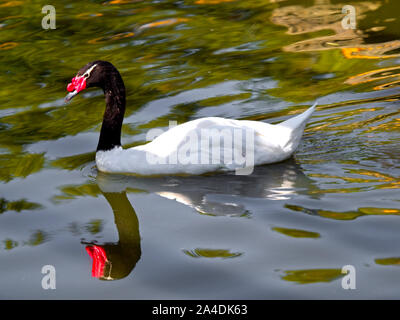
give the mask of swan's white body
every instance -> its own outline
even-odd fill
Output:
[[[209,172],[237,170],[246,167],[283,161],[291,156],[298,147],[306,124],[315,109],[316,103],[310,108],[299,115],[276,125],[257,121],[239,120],[211,117],[190,121],[172,128],[160,135],[152,141],[144,145],[125,149],[118,147],[108,151],[97,151],[96,156],[97,167],[101,172],[145,175],[194,174],[201,174]],[[224,138],[216,139],[221,143],[211,143],[210,135],[220,134],[223,138],[225,133],[229,142],[229,134],[231,137],[231,148],[226,148]],[[231,154],[230,162],[228,156],[223,156]]]

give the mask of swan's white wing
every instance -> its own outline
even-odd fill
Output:
[[[188,122],[173,128],[162,134],[150,143],[136,148],[154,155],[168,163],[167,159],[178,159],[178,165],[186,165],[186,161],[200,168],[196,169],[192,167],[185,169],[198,171],[207,169],[233,170],[245,162],[245,157],[252,156],[254,165],[279,161],[284,159],[288,156],[284,148],[292,132],[287,128],[256,121],[243,121],[212,117],[208,117]],[[185,156],[186,151],[190,156]]]

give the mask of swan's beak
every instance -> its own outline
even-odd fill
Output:
[[[65,101],[66,103],[70,101],[72,98],[78,94],[78,91],[74,90],[73,92],[68,93],[66,97],[65,96]]]
[[[72,79],[71,83],[68,84],[67,89],[70,93],[65,97],[65,102],[68,102],[82,90],[86,88],[86,80],[84,76],[77,76]]]

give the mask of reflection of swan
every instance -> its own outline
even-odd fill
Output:
[[[117,193],[111,193],[103,192],[104,196],[110,205],[113,211],[115,219],[115,223],[118,231],[119,239],[118,243],[106,243],[102,244],[94,243],[87,243],[86,250],[93,260],[92,275],[93,276],[103,280],[114,280],[123,278],[130,274],[140,257],[141,253],[139,227],[138,219],[134,210],[127,197],[125,192]]]
[[[214,215],[226,215],[237,216],[246,215],[247,211],[243,203],[244,198],[265,198],[273,200],[288,200],[295,194],[307,194],[315,187],[310,179],[303,173],[301,168],[293,159],[281,163],[257,167],[251,175],[245,176],[230,174],[224,174],[205,176],[171,177],[148,178],[106,174],[98,171],[97,182],[103,192],[120,192],[130,188],[138,189],[148,192],[155,193],[163,197],[180,202],[193,208],[200,213]]]

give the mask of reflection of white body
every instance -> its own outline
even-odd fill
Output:
[[[289,200],[294,194],[310,194],[316,198],[318,193],[311,193],[315,188],[311,180],[303,174],[301,167],[292,158],[290,160],[276,164],[256,167],[251,175],[235,175],[231,173],[219,174],[204,176],[163,176],[150,178],[146,177],[137,177],[126,175],[106,174],[98,172],[96,181],[101,190],[108,193],[122,192],[131,189],[155,194],[168,199],[173,200],[190,207],[203,214],[240,216],[248,213],[247,202],[251,199]]]
[[[97,151],[96,156],[96,163],[99,171],[114,173],[131,173],[141,175],[186,174],[200,174],[208,172],[237,170],[249,166],[273,163],[282,161],[290,157],[298,147],[306,124],[315,109],[315,105],[303,113],[279,124],[275,125],[257,121],[235,120],[213,117],[204,118],[187,122],[164,132],[150,143],[128,149],[117,147],[108,151]],[[225,147],[222,138],[221,143],[211,143],[205,152],[204,134],[207,130],[218,132],[232,132],[232,142],[229,152],[232,161],[224,161],[224,151],[220,147]],[[249,132],[253,134],[249,140]]]

